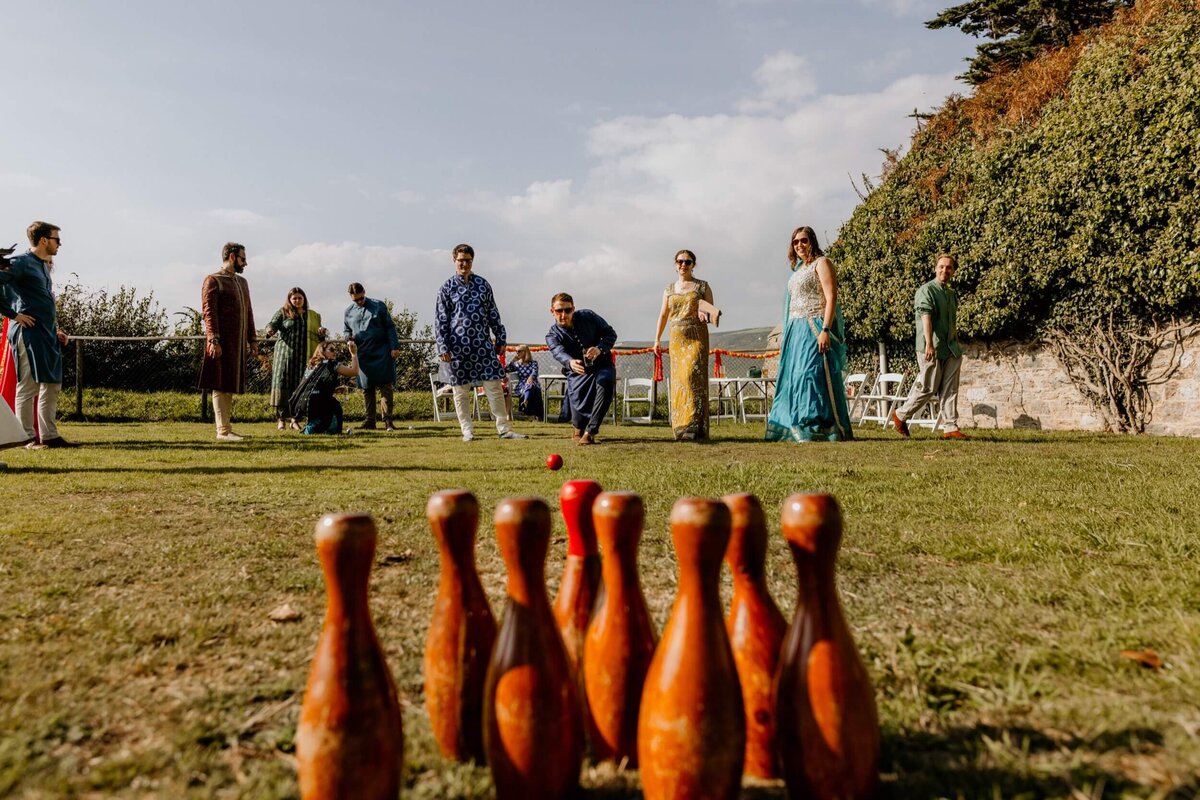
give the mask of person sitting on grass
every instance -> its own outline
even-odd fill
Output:
[[[306,415],[308,419],[303,434],[340,434],[343,430],[343,408],[333,394],[340,384],[339,376],[354,378],[358,376],[359,370],[356,344],[352,341],[347,344],[351,359],[349,365],[339,364],[336,346],[331,342],[322,342],[316,347],[305,375],[293,397],[293,414],[299,418]]]

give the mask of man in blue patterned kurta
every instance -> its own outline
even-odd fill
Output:
[[[375,390],[379,390],[381,411],[387,431],[396,431],[393,422],[393,397],[396,378],[395,359],[400,353],[398,336],[391,313],[384,302],[366,297],[362,283],[354,282],[349,285],[348,291],[353,302],[344,313],[345,337],[357,345],[359,366],[358,385],[363,389],[366,417],[362,429],[373,430],[376,426]]]
[[[601,317],[589,309],[576,309],[572,296],[564,292],[556,294],[552,299],[550,311],[555,321],[546,335],[545,341],[553,357],[570,371],[567,382],[574,437],[578,445],[595,445],[597,432],[610,407],[615,391],[616,373],[611,351],[617,339],[616,331]]]
[[[49,223],[38,221],[31,224],[27,230],[31,250],[8,261],[8,270],[0,271],[0,287],[6,293],[1,312],[14,321],[9,326],[9,341],[16,364],[18,383],[15,401],[15,411],[32,448],[76,447],[58,435],[56,414],[62,379],[62,347],[69,339],[57,325],[57,315],[50,271],[53,258],[61,246],[60,229]],[[35,398],[37,410],[37,429],[35,434],[34,419]]]
[[[438,353],[442,361],[448,363],[456,413],[464,441],[474,440],[471,397],[472,387],[481,383],[487,396],[500,439],[525,439],[524,435],[513,431],[507,414],[501,382],[505,372],[497,356],[505,350],[506,335],[490,284],[472,271],[474,251],[469,244],[459,244],[452,252],[456,274],[439,288],[435,312],[435,334]]]

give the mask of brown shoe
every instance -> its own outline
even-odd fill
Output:
[[[577,444],[579,443],[583,434],[582,430],[573,428],[572,437],[574,442]]]
[[[898,433],[902,436],[906,438],[910,437],[910,431],[906,421],[898,417],[898,414],[893,410],[890,414],[890,420]]]
[[[944,433],[942,437],[943,439],[956,440],[968,440],[969,438],[959,430],[955,430]]]
[[[585,431],[578,440],[577,444],[581,446],[595,445],[595,439],[591,433]]]

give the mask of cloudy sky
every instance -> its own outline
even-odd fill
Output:
[[[49,0],[5,5],[5,48],[0,83],[7,113],[0,131],[0,245],[21,241],[28,222],[44,218],[64,228],[55,277],[95,287],[135,286],[171,311],[197,305],[202,277],[217,268],[222,242],[246,243],[257,322],[264,325],[292,285],[301,285],[329,324],[338,327],[353,279],[431,323],[436,288],[453,272],[449,251],[462,240],[477,248],[476,271],[491,281],[512,341],[540,341],[549,323],[549,296],[565,290],[609,319],[623,339],[650,339],[677,248],[694,249],[729,330],[777,324],[786,269],[787,236],[801,223],[832,239],[858,200],[850,178],[879,173],[882,148],[907,144],[914,109],[929,110],[963,87],[954,79],[976,42],[956,31],[928,31],[922,25],[949,0],[732,0],[443,2],[271,0],[128,0],[119,3]]]

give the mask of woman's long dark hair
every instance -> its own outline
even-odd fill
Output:
[[[309,309],[309,304],[306,294],[302,288],[298,287],[292,287],[288,292],[285,298],[285,302],[282,308],[282,312],[285,317],[289,319],[296,319],[302,313],[307,313]],[[304,305],[301,312],[296,312],[290,302],[290,297],[298,293],[304,299]]]
[[[800,233],[806,234],[810,241],[812,254],[816,257],[824,256],[824,252],[820,247],[814,230],[808,226],[802,226],[795,229],[789,238],[788,259],[792,269],[795,270],[798,257],[793,242]]]

